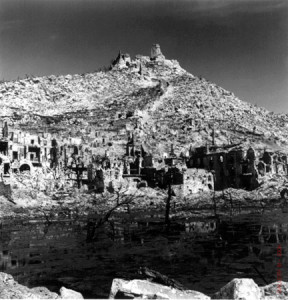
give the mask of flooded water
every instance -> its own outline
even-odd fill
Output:
[[[276,281],[281,272],[281,280],[288,281],[287,241],[288,237],[288,214],[277,210],[268,212],[256,212],[243,215],[216,218],[192,217],[172,224],[169,232],[165,231],[163,224],[155,216],[136,218],[129,216],[113,220],[100,229],[93,230],[93,223],[84,219],[72,220],[64,220],[48,223],[44,220],[10,220],[2,221],[0,229],[0,270],[11,274],[21,283],[30,287],[43,285],[51,290],[58,292],[61,285],[81,292],[86,298],[107,298],[113,278],[138,278],[137,270],[142,266],[149,267],[179,281],[187,287],[211,295],[235,277],[246,277],[253,278],[257,284],[262,285]],[[282,249],[282,254],[277,256],[277,247]],[[276,265],[280,261],[282,265]]]

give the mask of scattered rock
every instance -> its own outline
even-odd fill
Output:
[[[188,290],[184,291],[158,284],[154,283],[144,280],[134,280],[128,281],[120,279],[114,279],[112,283],[109,299],[122,298],[126,298],[128,297],[132,299],[137,298],[144,299],[192,299],[207,300],[211,299],[211,298],[201,293],[196,291]]]
[[[254,281],[253,279],[243,278],[239,279],[235,278],[223,287],[216,293],[212,296],[212,299],[220,299],[251,300],[259,300],[261,299],[263,294],[262,294],[261,290],[258,286]]]
[[[57,293],[51,292],[45,287],[34,287],[36,288],[32,288],[31,291],[32,293],[36,293],[37,294],[37,298],[46,299],[58,299],[59,297],[59,295]]]
[[[263,293],[265,296],[265,300],[272,299],[287,299],[288,297],[288,282],[278,281],[276,282],[275,282],[260,288]]]
[[[60,292],[61,298],[64,299],[84,299],[81,293],[75,291],[70,289],[64,288],[66,287],[61,287]]]

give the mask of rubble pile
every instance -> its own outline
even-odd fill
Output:
[[[261,179],[261,184],[259,188],[254,191],[253,192],[257,195],[263,199],[275,199],[279,198],[279,192],[284,189],[287,185],[288,181],[286,176],[277,175],[275,174],[276,175],[264,176]]]
[[[137,280],[127,281],[120,279],[114,279],[112,285],[109,297],[109,299],[118,299],[118,297],[125,298],[129,297],[131,299],[137,298],[140,299],[188,299],[203,300],[207,300],[211,299],[211,298],[199,292],[193,291],[183,291],[179,290],[155,283],[143,280]]]
[[[148,187],[142,188],[120,188],[117,192],[111,193],[107,191],[101,194],[96,194],[83,188],[71,187],[60,191],[42,192],[35,188],[33,178],[30,180],[26,179],[26,186],[16,180],[13,180],[11,197],[12,201],[3,196],[0,196],[0,219],[13,217],[22,218],[45,218],[50,220],[70,218],[77,218],[81,216],[87,216],[92,214],[105,215],[109,210],[114,208],[118,203],[127,202],[132,212],[140,210],[144,211],[150,208],[159,209],[164,209],[167,196],[166,192],[160,189],[153,189]],[[127,214],[127,205],[121,205],[114,211]]]
[[[288,185],[287,178],[288,177],[275,174],[267,176],[263,176],[260,180],[260,185],[257,189],[250,191],[245,191],[247,190],[229,188],[225,190],[224,195],[227,200],[231,199],[235,201],[236,200],[241,201],[242,206],[246,203],[247,206],[254,204],[260,201],[271,200],[271,201],[275,200],[279,200],[281,191]],[[218,196],[221,197],[221,192],[217,192]]]

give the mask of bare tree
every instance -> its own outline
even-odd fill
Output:
[[[103,200],[107,203],[113,201],[115,204],[103,214],[100,218],[88,220],[88,225],[87,236],[86,240],[89,241],[93,241],[95,238],[96,229],[101,227],[102,226],[107,222],[108,222],[113,212],[119,208],[125,206],[127,206],[127,212],[130,213],[130,209],[129,205],[132,203],[135,198],[135,194],[129,195],[126,194],[127,190],[124,190],[122,186],[119,187],[110,197],[104,196],[102,193],[102,200]]]

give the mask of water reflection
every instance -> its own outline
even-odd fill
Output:
[[[206,233],[211,233],[216,231],[216,228],[217,220],[207,221],[201,220],[197,220],[199,221],[193,221],[189,222],[185,221],[185,231],[188,232]]]
[[[165,230],[165,226],[159,216],[154,215],[147,218],[126,217],[120,219],[114,218],[99,228],[95,228],[93,220],[66,220],[48,223],[42,220],[16,221],[7,220],[2,222],[0,229],[0,270],[10,273],[20,282],[29,286],[43,285],[57,292],[62,285],[78,290],[90,298],[107,297],[112,279],[116,277],[136,278],[138,267],[145,266],[154,269],[183,283],[187,288],[194,289],[210,294],[214,292],[233,278],[238,277],[252,277],[259,285],[276,281],[279,258],[277,254],[277,246],[281,243],[282,251],[282,280],[288,280],[287,264],[287,250],[288,216],[276,210],[272,212],[247,214],[230,217],[207,218],[195,217],[172,223],[169,234]]]

